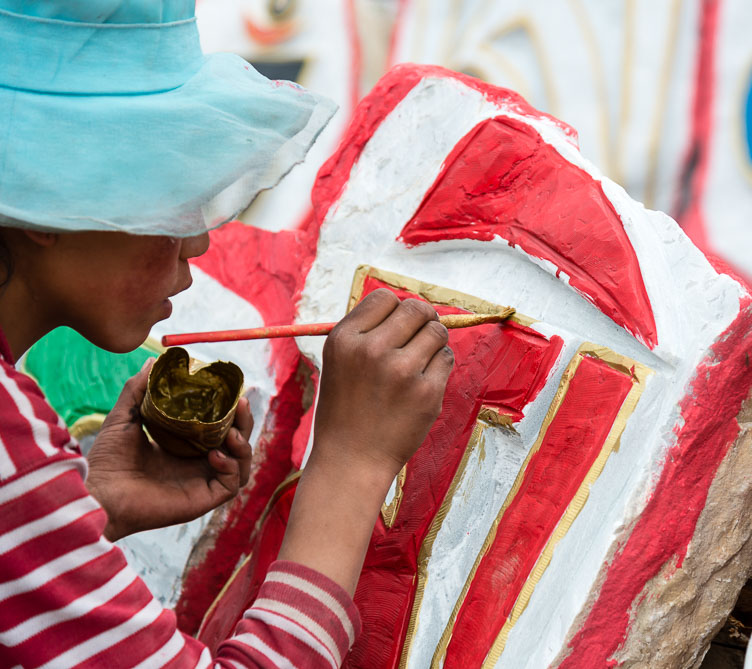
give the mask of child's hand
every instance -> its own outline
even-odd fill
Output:
[[[150,364],[127,382],[117,403],[108,416],[88,456],[89,472],[86,482],[87,488],[109,515],[105,536],[112,541],[136,532],[188,521],[198,517],[234,497],[249,479],[251,448],[248,442],[253,424],[247,399],[242,398],[238,405],[234,423],[224,444],[229,456],[215,450],[200,458],[180,458],[167,453],[149,441],[142,428],[139,407],[144,397]]]
[[[316,414],[313,459],[338,459],[347,466],[383,471],[393,478],[422,442],[440,412],[445,388],[454,360],[451,350],[447,347],[448,333],[432,307],[426,303],[412,299],[401,301],[385,288],[367,296],[330,334],[325,345],[320,394]]]
[[[388,290],[379,290],[366,297],[330,334],[325,346],[320,395],[316,413],[313,450],[298,485],[279,559],[299,562],[319,571],[338,583],[350,593],[354,592],[375,521],[392,480],[422,442],[440,412],[444,391],[453,363],[453,353],[447,348],[448,334],[429,305],[416,300],[401,301]]]

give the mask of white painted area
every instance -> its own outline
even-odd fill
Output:
[[[129,563],[145,581],[155,596],[164,606],[174,606],[180,594],[181,578],[192,548],[206,526],[210,517],[211,512],[191,522],[129,536],[117,543],[125,553]],[[158,341],[164,334],[253,327],[264,325],[261,316],[252,304],[236,295],[200,269],[192,267],[193,284],[190,289],[172,298],[173,312],[170,318],[155,325],[151,335]],[[207,362],[218,360],[232,361],[243,370],[247,395],[255,422],[250,442],[255,445],[269,408],[270,399],[275,392],[275,376],[270,364],[271,348],[268,340],[258,342],[198,344],[185,347],[192,357]]]
[[[271,10],[280,4],[263,0],[204,0],[198,2],[196,12],[202,47],[207,52],[232,51],[252,62],[258,61],[279,63],[304,61],[298,83],[335,101],[340,109],[308,153],[304,162],[298,165],[272,190],[262,193],[241,217],[244,222],[269,230],[294,229],[310,212],[310,193],[316,174],[323,163],[334,151],[350,118],[353,107],[352,86],[358,64],[357,54],[353,50],[357,39],[349,25],[347,5],[350,0],[302,0],[287,3],[288,11],[284,18],[274,18]],[[272,30],[286,24],[291,26],[290,35],[267,44],[254,40],[245,27],[245,20],[253,21],[260,29]]]
[[[500,108],[457,82],[433,77],[420,83],[379,126],[356,164],[340,199],[329,211],[321,232],[318,256],[308,278],[298,316],[301,322],[338,320],[344,314],[353,273],[358,265],[366,264],[512,306],[542,322],[535,326],[543,333],[563,336],[567,346],[558,368],[518,428],[518,443],[489,432],[484,460],[475,455],[444,527],[440,531],[428,566],[429,580],[420,614],[409,668],[426,667],[479,546],[510,482],[511,466],[532,446],[565,364],[582,341],[603,345],[649,366],[654,372],[615,452],[591,490],[589,500],[556,550],[523,615],[511,632],[498,668],[519,669],[548,666],[557,655],[620,531],[641,511],[669,447],[674,443],[673,429],[679,417],[677,405],[707,349],[737,315],[741,288],[727,277],[720,277],[669,218],[632,202],[621,188],[603,178],[603,188],[620,214],[639,261],[657,320],[659,347],[653,352],[612,322],[566,283],[553,275],[550,265],[533,259],[499,239],[488,242],[458,240],[427,244],[410,250],[396,240],[439,173],[443,160],[458,140],[482,119],[516,111]],[[579,155],[554,124],[534,118],[526,120],[564,156],[600,180],[599,172]],[[320,365],[322,340],[300,339],[301,349]]]
[[[595,0],[514,0],[493,3],[476,0],[458,3],[447,0],[406,0],[395,46],[394,61],[436,64],[477,75],[490,83],[516,90],[534,106],[568,122],[578,131],[583,151],[611,178],[624,185],[632,196],[644,201],[654,187],[655,199],[648,204],[666,210],[674,205],[681,164],[689,137],[700,4],[699,0],[659,3],[643,0],[620,4]]]

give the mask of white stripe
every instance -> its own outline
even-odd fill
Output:
[[[238,641],[243,644],[256,650],[261,653],[269,659],[274,662],[278,669],[297,669],[297,667],[291,663],[289,659],[284,657],[272,649],[257,636],[251,633],[245,633],[231,638],[231,641]]]
[[[47,483],[67,471],[78,470],[83,480],[87,471],[87,463],[82,456],[75,459],[69,458],[54,461],[39,468],[0,488],[0,505],[29,492]]]
[[[56,624],[80,618],[109,601],[122,592],[136,580],[138,576],[126,566],[107,582],[98,588],[72,601],[59,609],[45,611],[4,632],[0,633],[0,642],[10,647],[16,646]]]
[[[87,513],[101,508],[92,496],[80,498],[61,507],[53,512],[4,534],[0,536],[0,555],[17,548],[23,544],[38,537],[61,528],[79,519]]]
[[[9,478],[15,474],[17,470],[1,437],[0,439],[0,480]]]
[[[50,424],[40,419],[36,418],[29,398],[21,389],[16,380],[10,377],[4,367],[0,365],[0,381],[5,387],[23,418],[29,423],[35,443],[46,455],[51,456],[56,454],[60,451],[52,444],[50,428]]]
[[[115,549],[106,539],[100,538],[97,542],[83,546],[67,553],[39,567],[16,579],[0,584],[0,603],[10,597],[22,594],[36,589],[67,572],[82,566],[90,561]]]
[[[185,639],[179,631],[176,631],[169,641],[157,651],[137,665],[132,669],[151,669],[155,667],[159,667],[164,665],[175,657],[185,647]]]
[[[211,668],[213,660],[209,651],[208,648],[204,648],[203,652],[202,652],[194,669]]]
[[[152,599],[147,605],[128,620],[119,625],[99,634],[94,637],[71,648],[37,669],[49,669],[74,666],[115,645],[125,639],[137,633],[152,624],[161,615],[163,610],[156,600]]]
[[[338,669],[341,664],[341,658],[337,659],[338,653],[336,655],[309,631],[295,621],[302,616],[296,608],[294,612],[294,619],[290,621],[290,616],[283,616],[275,612],[256,608],[258,601],[244,614],[244,618],[250,620],[256,619],[265,623],[270,626],[279,628],[307,645],[321,655],[324,659],[329,661],[333,669]]]
[[[317,599],[331,610],[339,619],[351,643],[354,641],[355,633],[351,620],[346,611],[337,599],[320,587],[301,577],[281,571],[270,571],[267,575],[265,580],[268,582],[277,582],[297,589]]]

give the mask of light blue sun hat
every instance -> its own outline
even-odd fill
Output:
[[[334,103],[292,83],[269,81],[239,56],[201,53],[192,0],[50,0],[44,1],[0,0],[0,223],[50,230],[117,230],[135,234],[196,235],[230,220],[246,207],[260,191],[273,187],[305,154],[336,109]]]

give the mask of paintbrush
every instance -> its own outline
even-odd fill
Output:
[[[263,327],[247,329],[166,335],[162,337],[162,345],[167,347],[198,343],[250,340],[289,337],[328,335],[337,324],[335,321],[330,323],[299,324]],[[440,316],[439,321],[449,329],[472,327],[473,326],[503,322],[516,312],[513,308],[508,307],[497,313],[493,314],[455,314]]]

